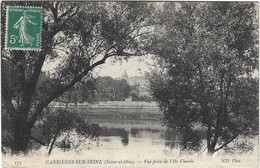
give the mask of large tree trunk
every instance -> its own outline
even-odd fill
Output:
[[[25,101],[23,100],[20,107],[17,107],[18,110],[11,119],[11,121],[13,124],[13,141],[11,145],[12,154],[26,154],[27,152],[28,143],[30,138],[31,132],[31,127],[28,120],[28,112],[30,108],[30,104],[27,102],[31,102],[29,101]],[[29,99],[25,95],[26,98]]]
[[[213,157],[212,156],[215,152],[214,148],[211,144],[210,146],[208,146],[207,156],[209,157]]]
[[[27,120],[24,119],[24,117],[17,117],[16,122],[13,123],[15,124],[14,131],[14,136],[13,143],[11,148],[12,152],[12,154],[26,154],[30,135],[31,134],[31,130],[32,129],[28,128],[28,124]]]

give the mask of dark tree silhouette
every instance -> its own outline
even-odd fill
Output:
[[[256,4],[244,2],[216,2],[212,3],[200,2],[191,2],[187,3],[182,2],[178,3],[166,3],[155,21],[161,24],[157,28],[150,44],[146,49],[155,55],[158,62],[157,68],[150,75],[150,85],[153,96],[157,99],[164,114],[165,125],[172,129],[176,129],[182,137],[184,149],[200,150],[201,144],[201,138],[195,128],[197,126],[202,127],[205,132],[208,154],[211,155],[215,152],[226,147],[241,135],[254,135],[258,133],[258,80],[255,74],[258,67],[258,29],[256,13]]]

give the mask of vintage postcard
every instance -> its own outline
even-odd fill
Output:
[[[162,2],[135,1],[131,2],[76,1],[1,1],[1,142],[2,168],[51,168],[55,167],[82,168],[111,168],[118,167],[141,168],[216,167],[221,168],[242,167],[259,167],[259,45],[259,2],[231,2],[176,2],[172,1]]]

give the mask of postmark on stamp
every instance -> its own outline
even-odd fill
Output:
[[[6,23],[6,36],[5,47],[6,49],[15,50],[41,50],[41,36],[42,14],[42,8],[38,7],[13,6],[8,6],[7,8]]]

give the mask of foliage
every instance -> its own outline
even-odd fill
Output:
[[[228,145],[225,149],[224,147],[224,152],[227,154],[242,154],[246,153],[251,154],[254,150],[255,144],[247,140],[245,140],[241,142],[237,141],[233,142],[235,143],[234,145],[230,147]]]
[[[37,122],[35,127],[32,130],[32,137],[40,141],[47,146],[49,146],[49,154],[51,153],[53,146],[51,145],[55,145],[58,147],[64,147],[64,143],[58,144],[60,143],[56,143],[56,140],[60,137],[62,137],[62,142],[67,142],[65,143],[70,149],[72,145],[76,149],[82,142],[79,140],[83,138],[81,137],[93,139],[99,135],[100,129],[98,125],[94,123],[89,123],[82,114],[80,114],[76,111],[70,111],[59,108],[54,111],[51,111],[51,109],[46,109],[44,117],[42,120]],[[63,135],[66,134],[65,136]]]
[[[135,84],[131,86],[131,90],[130,94],[132,97],[132,101],[144,101],[149,102],[154,101],[154,98],[152,96],[148,95],[140,95],[140,91],[142,88],[141,89],[140,84]],[[147,89],[148,91],[148,88],[145,88],[145,90]]]
[[[131,86],[131,90],[130,95],[131,95],[133,100],[135,101],[139,99],[139,86],[140,85],[136,84]]]
[[[72,88],[56,100],[58,101],[65,102],[65,104],[68,100],[68,97],[70,102],[74,102],[76,105],[78,101],[80,103],[84,102],[88,102],[107,101],[124,101],[129,95],[130,91],[130,87],[124,79],[120,80],[114,79],[110,77],[106,76],[108,77],[99,77],[95,79],[92,78],[83,83],[79,83]]]
[[[196,132],[195,127],[199,126],[203,128],[206,134],[208,153],[210,155],[219,150],[224,148],[241,134],[254,135],[258,133],[258,80],[254,75],[257,69],[258,63],[258,49],[256,8],[254,3],[240,2],[216,2],[213,3],[201,2],[178,3],[165,3],[165,4],[156,21],[160,24],[153,35],[151,44],[146,49],[154,54],[159,64],[150,75],[150,86],[152,91],[152,95],[157,99],[164,114],[164,122],[169,128],[178,130],[182,134],[183,148],[196,150],[200,148],[200,138]]]
[[[130,87],[126,81],[126,80],[123,79],[119,80],[114,79],[110,77],[106,76],[107,77],[98,77],[96,80],[96,88],[97,92],[96,97],[97,95],[96,100],[107,101],[123,101],[129,96],[130,92]]]
[[[91,102],[95,101],[96,89],[96,79],[95,79],[91,77],[89,78],[83,82],[80,82],[76,84],[69,90],[63,93],[60,97],[56,98],[56,101],[67,103],[70,102],[77,104],[79,101],[79,103],[86,102]]]

